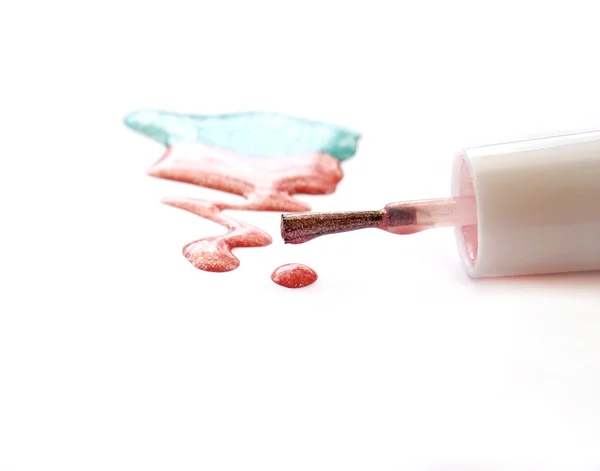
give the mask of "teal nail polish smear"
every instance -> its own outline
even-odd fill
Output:
[[[151,110],[137,110],[125,117],[125,125],[167,146],[178,143],[191,143],[195,142],[226,149],[239,154],[257,157],[281,157],[319,152],[326,153],[342,161],[354,156],[361,134],[338,126],[276,113],[262,112],[249,112],[214,115],[193,115]]]

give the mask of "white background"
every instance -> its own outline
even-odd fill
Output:
[[[472,281],[462,272],[450,228],[403,237],[372,230],[319,239],[301,246],[286,246],[277,238],[279,214],[242,214],[245,219],[266,228],[276,239],[271,247],[237,251],[242,267],[226,275],[197,271],[180,255],[183,244],[222,229],[185,212],[158,204],[163,195],[210,195],[210,191],[147,177],[145,171],[163,152],[162,146],[125,128],[121,119],[133,109],[152,108],[203,114],[251,110],[277,111],[350,126],[364,134],[357,157],[344,164],[345,178],[334,196],[300,197],[318,210],[378,208],[391,201],[448,195],[451,156],[457,147],[600,127],[600,32],[596,3],[556,2],[245,1],[79,2],[59,1],[4,2],[0,8],[1,245],[0,348],[0,470],[207,470],[251,470],[270,471],[590,469],[600,465],[600,275],[594,274]],[[284,290],[268,280],[271,270],[285,262],[304,262],[319,271],[319,282],[306,290]]]

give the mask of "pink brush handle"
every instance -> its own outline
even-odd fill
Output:
[[[398,234],[409,234],[436,227],[453,226],[465,226],[477,224],[476,204],[474,197],[467,196],[465,197],[446,198],[387,204],[384,209],[386,216],[382,229]]]

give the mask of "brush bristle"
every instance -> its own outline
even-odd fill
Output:
[[[342,212],[332,213],[298,213],[282,214],[281,223],[281,234],[285,243],[297,244],[306,242],[322,235],[332,234],[367,228],[376,228],[381,227],[386,213],[379,211]]]

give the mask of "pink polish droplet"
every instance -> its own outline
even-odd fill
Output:
[[[281,286],[289,288],[301,288],[309,285],[315,282],[318,277],[317,273],[309,267],[301,264],[292,263],[290,264],[283,265],[274,270],[271,276],[272,281]]]

